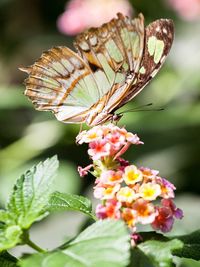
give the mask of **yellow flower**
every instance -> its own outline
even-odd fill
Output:
[[[118,191],[117,196],[118,201],[122,202],[126,202],[130,203],[138,197],[138,196],[133,189],[132,189],[128,187],[123,187]]]
[[[125,172],[123,177],[126,184],[128,185],[132,185],[143,180],[143,176],[141,171],[135,166],[134,165],[130,165],[125,168]]]
[[[156,199],[161,193],[161,189],[160,185],[152,183],[145,183],[147,184],[143,184],[139,189],[139,193],[140,197],[141,197],[145,200],[147,200],[151,201]]]
[[[118,192],[120,188],[120,184],[116,184],[115,186],[111,187],[110,186],[106,188],[104,188],[103,193],[102,191],[103,197],[102,199],[110,199],[114,198],[114,197],[116,193],[117,192]]]

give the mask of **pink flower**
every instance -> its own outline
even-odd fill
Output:
[[[123,159],[123,158],[118,157],[117,160],[119,162],[120,166],[119,165],[119,170],[124,171],[125,168],[130,165],[128,161]]]
[[[134,247],[143,240],[140,234],[136,233],[132,233],[131,236],[131,246]]]
[[[141,167],[139,168],[143,175],[143,177],[147,178],[148,179],[152,179],[156,177],[159,173],[159,171],[155,170],[145,167]]]
[[[89,148],[88,153],[92,158],[93,160],[97,160],[101,158],[102,157],[109,156],[110,152],[111,146],[109,143],[104,140],[99,140],[92,142],[89,144],[90,150]]]
[[[123,174],[122,171],[118,171],[108,170],[107,171],[103,171],[101,174],[100,179],[99,177],[98,182],[103,184],[110,185],[115,185],[117,183],[121,183],[123,181],[122,174]]]
[[[83,177],[87,175],[89,170],[93,167],[93,164],[91,164],[89,165],[84,168],[83,168],[80,166],[78,166],[78,170],[80,177]]]
[[[76,139],[79,144],[85,143],[89,143],[94,141],[102,139],[103,133],[102,129],[100,128],[102,127],[96,126],[91,129],[87,131],[84,131],[80,132]]]
[[[142,199],[138,199],[133,205],[133,210],[135,210],[137,215],[137,221],[141,223],[142,224],[147,224],[152,223],[155,219],[156,215],[157,217],[157,212],[155,208],[154,209],[154,205],[146,201],[141,198]]]
[[[167,0],[169,4],[172,8],[178,12],[178,13],[183,19],[193,21],[191,20],[196,20],[200,19],[200,0]]]
[[[174,223],[174,219],[173,217],[170,209],[166,207],[159,207],[157,208],[158,214],[154,221],[151,225],[152,225],[153,229],[158,230],[160,230],[165,233],[171,231],[172,228]]]
[[[117,202],[115,199],[111,199],[106,202],[105,206],[101,204],[97,205],[96,210],[96,214],[99,219],[111,218],[116,219],[120,219],[121,214],[120,213],[121,203]]]
[[[121,214],[122,218],[127,224],[131,229],[132,227],[133,232],[137,231],[136,230],[135,223],[136,225],[136,213],[133,209],[127,208],[125,208],[124,210],[123,208],[122,215]]]
[[[162,198],[161,203],[164,207],[166,207],[170,209],[173,216],[178,219],[182,219],[183,217],[183,211],[181,209],[177,208],[176,207],[176,206],[172,200],[170,199],[163,199]]]
[[[174,198],[174,191],[176,188],[174,185],[167,180],[163,178],[159,177],[156,177],[156,181],[161,187],[161,196],[166,199],[173,198]]]
[[[144,144],[141,140],[140,142],[140,138],[136,135],[138,134],[133,134],[129,132],[126,134],[126,140],[131,143],[136,145],[143,144]]]
[[[183,214],[182,210],[177,208],[171,199],[164,199],[161,201],[162,207],[157,207],[158,214],[155,219],[156,220],[152,223],[152,227],[156,230],[160,230],[163,232],[167,232],[171,231],[172,228],[174,223],[174,217],[178,219],[182,219],[183,215]]]
[[[119,11],[125,15],[131,16],[132,12],[132,8],[128,0],[97,0],[99,1],[93,0],[71,0],[67,5],[64,13],[59,16],[57,23],[58,29],[65,34],[74,35],[79,33],[88,28],[93,27],[98,27],[104,23],[115,17]]]
[[[118,192],[120,188],[120,184],[116,184],[113,186],[99,186],[99,184],[97,184],[97,185],[94,189],[94,194],[95,198],[100,199],[112,199],[114,198],[116,193]]]
[[[106,138],[108,141],[112,146],[115,151],[118,151],[125,143],[125,139],[124,135],[122,135],[117,131],[113,131],[113,132],[106,135]]]

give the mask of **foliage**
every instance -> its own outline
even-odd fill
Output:
[[[109,267],[122,267],[127,265],[129,257],[129,236],[127,230],[122,222],[108,221],[99,221],[89,227],[84,231],[77,237],[67,245],[65,249],[59,252],[54,252],[42,255],[40,254],[33,256],[28,259],[23,260],[20,264],[21,267],[34,266],[39,265],[37,266],[52,267],[58,267],[71,266],[82,267],[93,266],[98,267],[102,266]]]
[[[81,196],[59,192],[52,192],[54,186],[55,176],[58,166],[58,161],[56,156],[55,156],[36,165],[23,174],[16,182],[11,195],[5,209],[0,210],[0,261],[1,267],[14,267],[18,266],[23,267],[41,266],[46,267],[60,267],[69,266],[84,267],[93,266],[98,267],[102,266],[109,267],[123,267],[127,266],[134,267],[170,267],[174,266],[174,256],[200,260],[199,250],[200,238],[199,231],[185,236],[166,237],[160,234],[153,232],[140,233],[142,242],[136,247],[131,248],[130,235],[128,229],[122,221],[110,220],[97,221],[85,229],[77,236],[50,251],[46,251],[31,241],[29,235],[29,229],[33,223],[44,218],[50,213],[57,211],[67,211],[72,210],[82,212],[95,220],[90,200]],[[27,244],[38,252],[37,253],[16,259],[6,251],[11,248],[21,244]]]

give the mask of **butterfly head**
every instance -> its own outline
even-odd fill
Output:
[[[86,119],[86,124],[91,127],[105,123],[110,121],[113,122],[118,122],[121,118],[124,115],[120,114],[108,113],[104,112],[98,113],[92,113],[92,111]]]

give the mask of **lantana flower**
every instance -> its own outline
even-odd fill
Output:
[[[119,170],[120,171],[106,170],[108,171],[103,171],[101,174],[101,175],[98,180],[98,183],[113,185],[117,183],[121,183],[123,181],[123,177],[122,176],[123,172]]]
[[[120,188],[120,189],[117,193],[117,200],[121,202],[125,202],[132,203],[133,201],[134,200],[138,198],[138,196],[134,190],[127,186],[125,187]]]
[[[161,196],[161,188],[159,184],[153,183],[144,183],[140,186],[139,191],[140,198],[141,197],[145,200],[151,201],[156,199],[160,194]]]
[[[171,230],[175,219],[180,219],[184,216],[182,210],[178,209],[173,202],[175,187],[172,183],[160,176],[159,171],[145,167],[138,167],[122,158],[122,156],[131,145],[139,145],[143,143],[137,135],[127,131],[124,127],[120,128],[112,124],[96,126],[88,131],[81,132],[77,137],[77,143],[81,144],[85,143],[89,146],[88,153],[93,163],[84,168],[78,167],[79,172],[82,176],[90,171],[95,177],[94,196],[102,202],[96,206],[96,214],[99,219],[111,218],[124,220],[130,230],[131,236],[135,239],[131,242],[135,244],[136,240],[139,240],[137,233],[137,224],[150,224],[153,229],[167,232]]]
[[[127,166],[124,170],[124,177],[123,175],[124,181],[125,181],[127,185],[131,185],[141,181],[143,180],[143,176],[141,172],[137,167],[133,165],[131,165]]]

